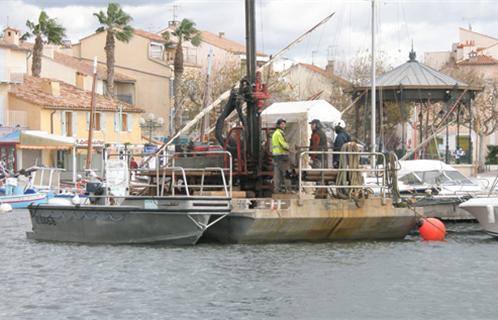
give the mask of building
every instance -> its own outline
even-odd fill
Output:
[[[86,154],[86,147],[88,140],[88,132],[90,117],[91,93],[80,89],[75,86],[56,80],[25,76],[23,82],[11,85],[8,94],[8,110],[26,114],[28,128],[35,131],[34,136],[38,138],[37,142],[23,143],[30,146],[22,150],[22,155],[18,155],[18,168],[39,164],[52,167],[72,168],[74,161],[78,161],[76,166],[78,171],[82,171]],[[96,145],[103,149],[104,144],[142,144],[140,125],[140,117],[144,110],[133,105],[96,94],[96,106],[94,140]],[[94,163],[100,163],[96,158],[100,157],[97,153],[94,157]],[[74,146],[73,155],[68,154]]]
[[[93,73],[93,62],[86,60],[77,58],[61,52],[56,47],[46,45],[43,52],[41,77],[60,80],[64,82],[75,86],[83,90],[88,91],[92,91]],[[126,102],[130,104],[135,104],[135,87],[136,79],[116,71],[114,78],[115,96],[118,100]],[[96,92],[103,95],[105,91],[105,85],[107,78],[107,69],[105,65],[98,65],[97,70]],[[29,69],[33,59],[28,59]]]
[[[453,43],[450,51],[438,52],[427,52],[424,57],[426,64],[438,70],[450,66],[452,66],[464,71],[471,71],[483,78],[486,87],[484,92],[493,92],[497,86],[498,82],[498,38],[473,31],[470,26],[468,29],[464,28],[459,28],[459,37],[458,42]],[[474,145],[478,135],[472,130],[469,134],[468,130],[461,130],[463,128],[451,127],[449,132],[450,142],[450,149],[454,150],[459,146],[463,145],[464,149],[468,146],[469,136]],[[483,155],[487,154],[486,145],[494,145],[498,143],[498,132],[495,132],[484,138],[484,141],[480,141],[480,146],[473,146],[473,155],[475,160],[478,152]]]
[[[165,126],[161,133],[166,134],[169,124],[168,124],[170,108],[172,105],[172,70],[169,64],[165,61],[164,50],[164,39],[160,36],[154,33],[147,32],[139,29],[134,29],[134,35],[127,44],[118,40],[115,43],[115,71],[123,75],[135,80],[135,87],[134,91],[133,102],[143,107],[147,113],[153,113],[156,118],[163,118],[165,121]],[[92,34],[84,38],[80,39],[79,43],[73,45],[73,56],[88,61],[92,61],[96,56],[100,65],[106,66],[106,56],[104,48],[106,39],[106,32]],[[118,96],[122,93],[118,92]]]
[[[22,47],[20,45],[19,39],[20,31],[12,27],[8,27],[3,30],[3,36],[0,40],[0,126],[3,128],[16,125],[22,123],[24,119],[19,118],[19,115],[9,112],[7,108],[8,92],[11,85],[22,82],[23,76],[27,71],[26,61],[29,51],[29,50]],[[1,133],[8,133],[3,130],[0,130]]]
[[[208,64],[208,56],[211,55],[211,61],[213,69],[219,69],[226,65],[237,65],[244,66],[246,61],[246,50],[245,45],[241,44],[226,37],[224,32],[220,32],[216,34],[206,31],[201,31],[201,43],[197,48],[187,41],[182,44],[184,56],[184,62],[186,67],[197,68],[206,71]],[[174,45],[165,51],[165,60],[172,65],[174,61],[175,49]],[[159,36],[166,31],[173,32],[179,21],[170,21],[168,27],[158,32]],[[268,61],[269,57],[261,52],[257,52],[257,62],[261,64]],[[172,36],[172,42],[177,41]]]
[[[330,101],[332,96],[337,95],[343,95],[344,91],[351,88],[353,84],[334,73],[334,61],[329,61],[325,69],[323,69],[313,64],[301,63],[295,64],[285,71],[284,72],[284,78],[291,88],[292,92],[296,95],[296,100],[323,99]]]

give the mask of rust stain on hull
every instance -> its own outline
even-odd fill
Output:
[[[260,243],[306,241],[320,241],[378,239],[402,239],[415,226],[416,220],[414,213],[410,210],[405,208],[394,208],[389,199],[383,204],[380,198],[370,198],[365,200],[364,205],[358,208],[352,200],[322,199],[308,199],[299,204],[297,199],[268,200],[268,207],[251,209],[243,206],[239,206],[235,203],[231,214],[207,230],[205,235],[207,239],[228,243]]]

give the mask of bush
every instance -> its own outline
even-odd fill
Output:
[[[485,161],[485,163],[491,165],[498,164],[498,146],[496,145],[488,145],[487,148],[488,148],[488,152]]]

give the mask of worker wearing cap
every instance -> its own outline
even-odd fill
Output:
[[[273,176],[274,192],[275,193],[283,192],[285,189],[285,172],[289,162],[289,145],[286,140],[284,130],[286,126],[286,121],[283,119],[278,119],[276,124],[276,128],[272,136],[272,152],[274,172]]]
[[[351,141],[351,139],[350,135],[346,132],[345,127],[346,126],[344,121],[343,120],[339,120],[335,125],[335,130],[336,136],[334,142],[334,146],[333,150],[336,151],[341,151],[343,145]],[[339,163],[340,155],[338,154],[334,154],[333,160],[333,164],[335,168],[339,168]]]
[[[313,119],[309,124],[311,125],[312,133],[310,141],[310,145],[309,150],[312,151],[327,151],[328,149],[327,138],[322,128],[321,122],[317,119]],[[327,168],[327,154],[310,154],[311,164],[312,168]]]

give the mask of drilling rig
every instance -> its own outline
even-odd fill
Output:
[[[234,168],[233,173],[235,183],[239,185],[241,190],[254,193],[255,197],[271,196],[271,180],[272,176],[270,143],[269,130],[265,129],[264,144],[262,137],[262,132],[260,115],[266,99],[270,98],[266,84],[262,83],[261,73],[256,71],[257,65],[256,57],[255,4],[255,0],[245,0],[246,49],[246,77],[242,79],[237,87],[233,88],[227,101],[220,115],[217,120],[215,134],[216,138],[223,148],[232,154]],[[227,135],[223,137],[223,131],[226,119],[233,111],[237,112],[241,125],[230,129]],[[245,112],[243,107],[244,103],[246,105]]]

